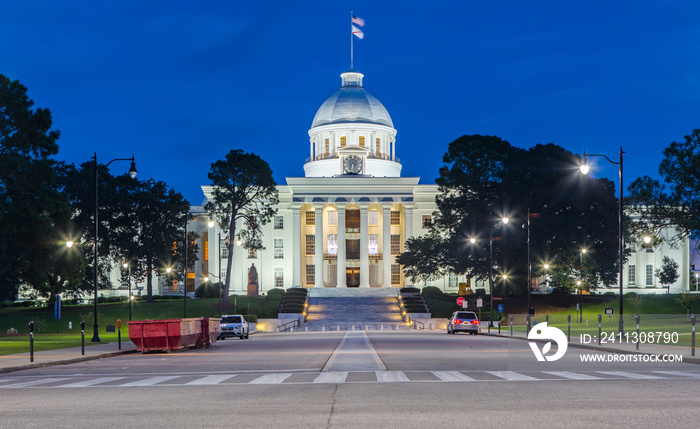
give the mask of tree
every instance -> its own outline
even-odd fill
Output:
[[[463,273],[481,280],[488,279],[490,270],[491,232],[493,237],[493,263],[497,268],[494,273],[507,272],[512,293],[525,293],[527,289],[527,249],[529,220],[531,261],[533,268],[546,262],[550,264],[552,277],[562,280],[556,286],[562,289],[572,289],[575,277],[580,276],[579,253],[582,246],[590,250],[584,262],[585,281],[594,287],[599,283],[610,284],[615,282],[617,270],[617,202],[614,184],[606,179],[594,179],[580,176],[576,167],[579,157],[554,144],[538,145],[526,150],[513,147],[506,141],[494,136],[470,135],[461,137],[449,145],[437,182],[440,192],[436,200],[438,210],[434,213],[430,233],[424,239],[408,241],[406,252],[398,257],[407,273],[433,269],[429,265],[418,266],[426,260],[444,272]],[[505,215],[512,221],[507,225],[499,224],[499,219]]]
[[[272,176],[272,171],[267,163],[257,155],[239,150],[232,150],[226,155],[225,159],[214,162],[208,175],[214,187],[213,200],[206,203],[205,208],[213,217],[217,218],[220,225],[229,235],[227,265],[223,299],[227,304],[230,288],[233,256],[235,240],[232,239],[237,236],[236,222],[243,219],[248,227],[239,233],[244,243],[244,248],[259,248],[261,244],[260,236],[261,232],[260,227],[272,219],[277,210],[273,207],[279,203],[276,184]]]
[[[680,265],[668,256],[663,256],[661,268],[657,269],[655,273],[661,284],[667,286],[667,294],[670,290],[670,284],[674,283],[679,277],[678,269]]]
[[[61,256],[57,254],[72,234],[71,213],[68,202],[59,189],[54,169],[55,161],[50,157],[57,153],[59,132],[51,129],[53,123],[49,109],[32,109],[34,102],[27,97],[27,87],[0,74],[0,301],[14,298],[21,284],[32,286],[43,294],[56,292],[72,283],[74,275],[59,274],[61,264],[68,263],[80,270],[79,254],[73,253]],[[53,286],[46,285],[54,278]]]
[[[132,179],[126,175],[115,178],[115,198],[110,226],[112,230],[114,254],[120,261],[128,261],[131,265],[131,274],[135,282],[146,280],[147,301],[153,301],[152,274],[160,267],[170,267],[176,271],[175,277],[186,283],[182,275],[184,271],[184,235],[190,204],[182,195],[161,181]],[[197,237],[195,233],[188,231],[188,269],[192,267],[197,258],[198,248],[195,243]]]
[[[695,129],[690,135],[686,135],[683,142],[673,142],[663,151],[664,157],[659,166],[659,173],[665,185],[648,176],[639,177],[629,186],[630,196],[627,203],[633,205],[637,220],[631,224],[631,231],[639,235],[649,234],[658,237],[661,230],[675,232],[666,238],[674,246],[689,237],[700,238],[700,129]]]
[[[628,304],[629,304],[636,308],[637,315],[638,313],[639,315],[643,302],[643,297],[635,292],[632,292],[625,295],[628,295],[627,300]]]
[[[695,302],[699,297],[699,296],[695,294],[690,294],[689,292],[685,292],[680,295],[680,297],[675,299],[675,302],[687,309],[687,316],[691,312]]]

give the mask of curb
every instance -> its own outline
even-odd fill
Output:
[[[63,365],[88,361],[111,357],[134,353],[138,351],[134,349],[132,350],[125,350],[98,354],[87,356],[83,356],[76,358],[52,361],[43,363],[33,363],[26,365],[10,367],[0,368],[0,374],[29,369],[40,368],[52,366]]]

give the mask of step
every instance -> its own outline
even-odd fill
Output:
[[[310,298],[315,297],[396,297],[399,293],[399,288],[387,287],[378,287],[374,288],[308,288]]]

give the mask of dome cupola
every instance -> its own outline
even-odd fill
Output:
[[[350,175],[358,175],[378,177],[400,177],[401,165],[395,155],[395,138],[396,134],[391,117],[383,104],[363,87],[364,74],[352,69],[341,74],[342,86],[322,104],[316,113],[309,134],[311,142],[311,153],[304,167],[306,177],[326,177]]]

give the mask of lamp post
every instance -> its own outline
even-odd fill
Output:
[[[698,290],[698,280],[699,274],[697,273],[694,274],[696,281],[696,293]]]
[[[619,195],[618,218],[619,227],[618,232],[619,258],[619,332],[622,336],[624,326],[623,315],[623,274],[624,252],[623,221],[623,156],[624,152],[621,146],[620,148],[619,153],[619,161],[615,162],[606,156],[601,154],[586,154],[584,150],[583,158],[583,162],[580,167],[581,172],[585,175],[590,171],[590,167],[587,162],[587,157],[595,156],[602,157],[612,164],[619,166]]]
[[[131,267],[129,263],[125,262],[123,265],[124,269],[128,268],[128,299],[129,303],[128,307],[129,311],[129,321],[133,320],[132,319],[132,299],[133,299],[131,291]]]
[[[577,280],[576,285],[577,283],[578,288],[576,289],[578,292],[580,300],[579,303],[579,317],[580,315],[579,323],[582,323],[582,314],[583,310],[582,307],[582,293],[583,289],[582,286],[582,282],[581,280]]]
[[[98,212],[99,206],[98,201],[98,165],[96,151],[93,157],[94,165],[95,198],[94,215],[94,239],[93,270],[94,292],[94,307],[93,336],[90,342],[102,342],[98,334],[98,270],[98,240],[99,236],[98,229],[99,225],[98,216]],[[108,162],[104,167],[108,167],[113,161],[131,161],[131,166],[129,170],[129,173],[132,179],[135,179],[137,175],[137,171],[135,165],[135,159],[133,155],[131,158],[115,159]]]
[[[546,263],[543,266],[543,267],[545,271],[545,289],[544,291],[540,291],[546,293],[547,289],[548,271],[550,267],[550,265]]]
[[[490,230],[489,247],[490,245],[489,262],[489,275],[490,309],[490,316],[489,327],[493,327],[493,298],[494,290],[493,267],[493,229],[501,224],[507,224],[510,218],[504,217],[496,224],[491,226]]]
[[[188,236],[187,232],[188,220],[188,215],[186,212],[185,217],[184,240],[184,260],[183,264],[184,268],[183,291],[184,302],[183,309],[183,318],[187,318],[187,287],[188,277],[187,279],[188,271],[187,261],[188,257]]]

